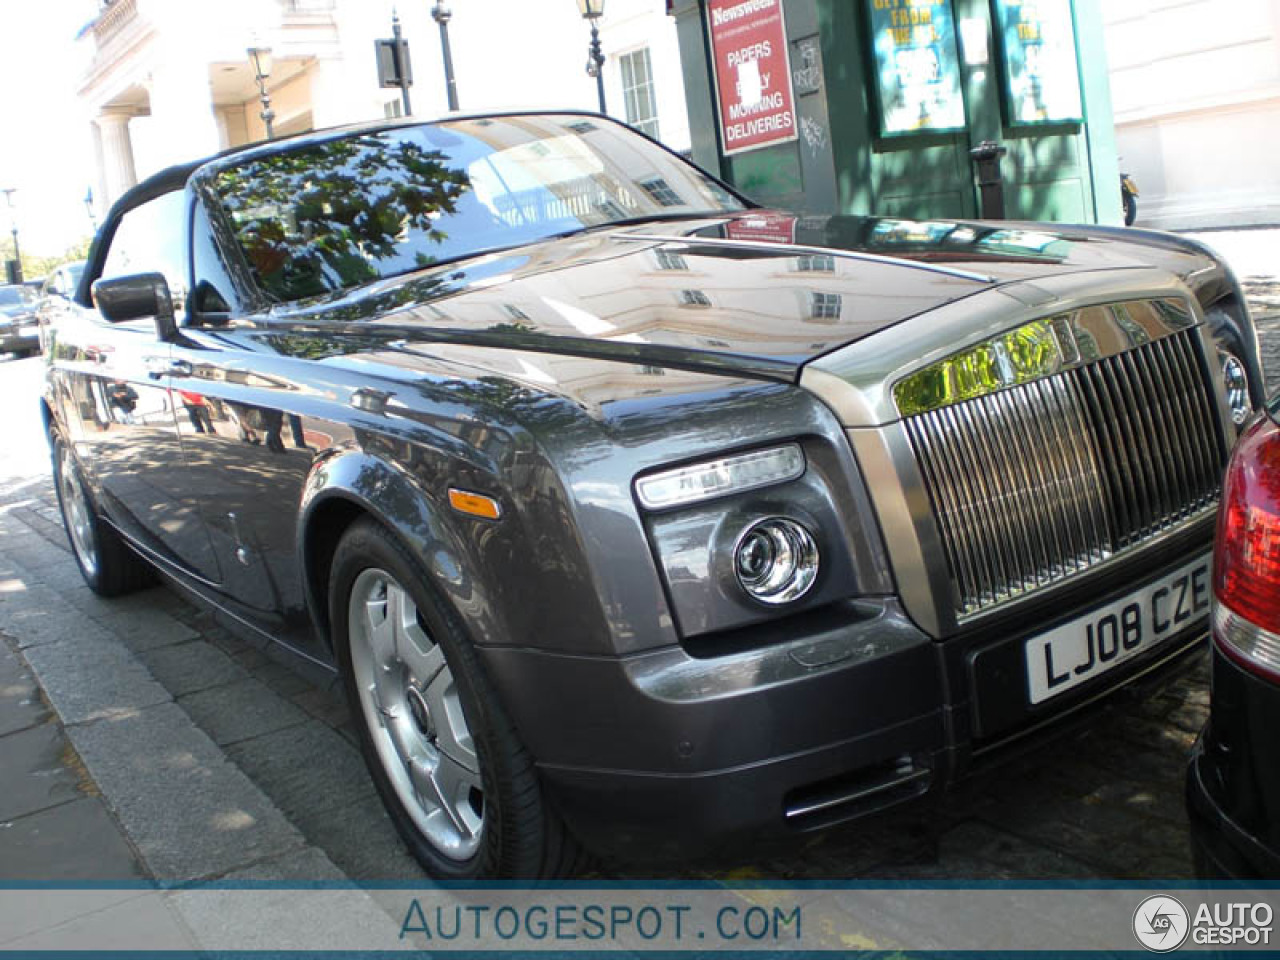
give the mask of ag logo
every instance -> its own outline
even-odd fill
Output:
[[[1161,953],[1173,951],[1183,944],[1189,932],[1190,918],[1184,906],[1175,898],[1164,895],[1158,895],[1147,898],[1139,905],[1133,919],[1134,933],[1141,944],[1149,950]]]

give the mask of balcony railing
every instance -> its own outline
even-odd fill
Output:
[[[335,10],[336,0],[280,0],[281,6],[286,17],[330,14]]]
[[[101,50],[107,42],[137,17],[136,0],[109,0],[103,7],[92,27],[97,48]]]

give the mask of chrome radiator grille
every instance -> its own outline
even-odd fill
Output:
[[[944,541],[955,590],[957,613],[963,617],[1063,580],[1139,544],[1214,505],[1226,456],[1213,396],[1203,374],[1196,330],[1184,331],[1037,381],[907,418],[906,425],[925,479]]]

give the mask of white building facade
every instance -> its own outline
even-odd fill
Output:
[[[300,0],[223,0],[215,6],[196,6],[171,0],[110,0],[81,35],[87,66],[77,95],[92,129],[98,181],[94,191],[100,214],[130,186],[158,169],[266,137],[256,76],[245,51],[253,45],[272,48],[272,68],[267,83],[277,136],[403,114],[400,90],[378,86],[374,40],[390,36],[394,8],[410,46],[414,83],[409,92],[413,116],[436,117],[447,110],[439,31],[428,0]],[[449,28],[460,106],[463,112],[517,107],[597,109],[596,83],[586,73],[589,31],[573,0],[453,0]],[[690,143],[675,26],[665,12],[665,0],[608,0],[600,27],[606,62],[604,71],[608,112],[683,152]]]
[[[1134,175],[1140,190],[1138,224],[1163,229],[1181,229],[1280,223],[1280,59],[1280,0],[1111,0],[1101,5],[1106,25],[1117,142],[1122,168]]]

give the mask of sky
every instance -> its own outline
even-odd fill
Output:
[[[96,14],[96,0],[0,0],[0,113],[0,189],[17,188],[12,196],[23,253],[47,256],[58,254],[93,230],[84,205],[85,192],[96,180],[88,120],[82,113],[74,92],[82,68],[74,35]],[[0,225],[6,233],[10,230],[10,215],[0,197]]]

